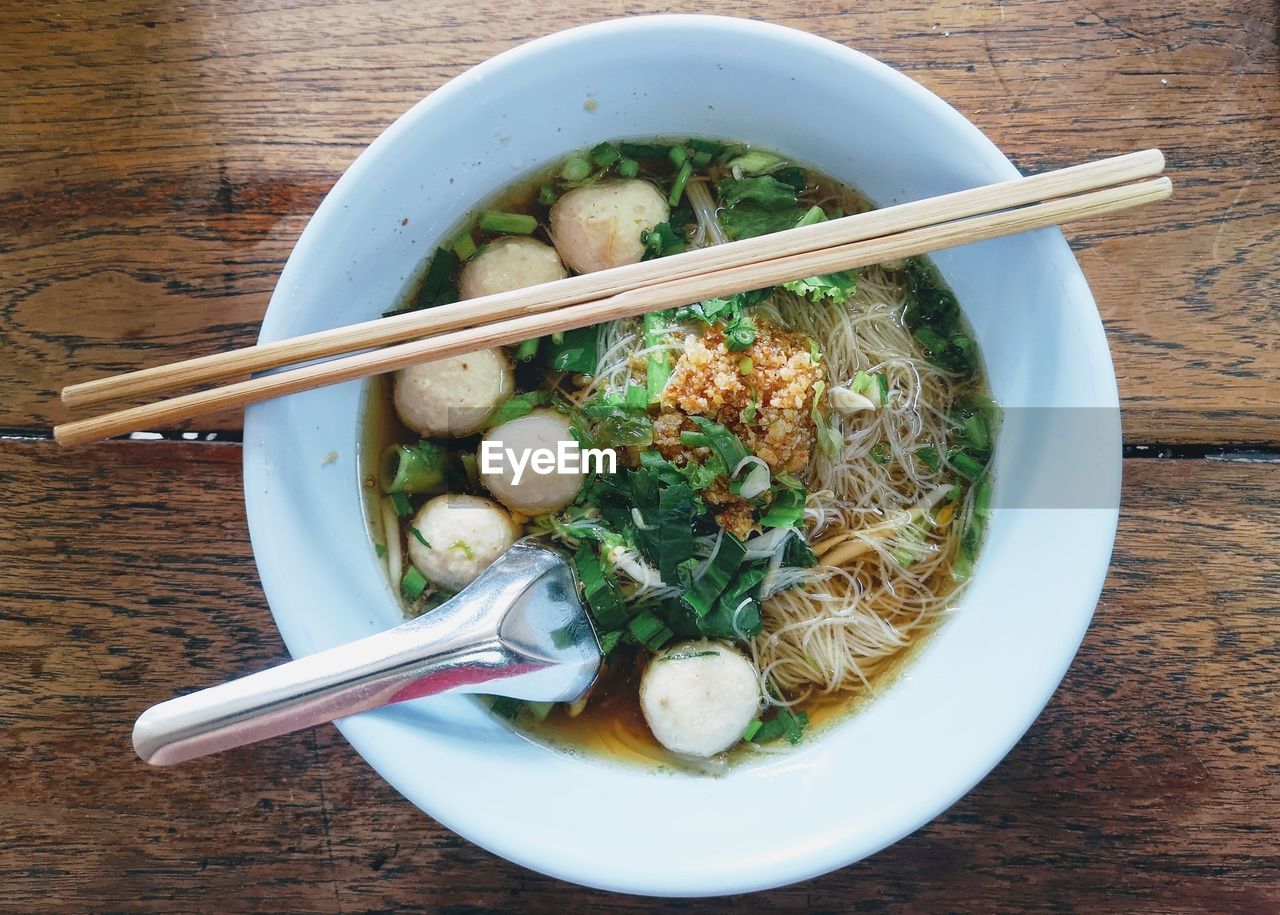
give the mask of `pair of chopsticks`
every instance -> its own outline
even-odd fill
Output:
[[[770,234],[498,294],[66,386],[61,397],[68,406],[83,407],[219,382],[269,370],[282,371],[59,425],[52,430],[58,443],[71,446],[443,358],[790,281],[860,267],[1114,212],[1169,197],[1170,179],[1159,176],[1165,164],[1160,150],[1148,150]]]

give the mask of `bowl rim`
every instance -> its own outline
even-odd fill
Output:
[[[1083,639],[1108,568],[1119,509],[1102,511],[1081,577],[1082,591],[1094,596],[1038,682],[1018,701],[1003,742],[990,744],[981,762],[935,787],[922,813],[898,823],[874,842],[831,841],[808,848],[804,859],[792,858],[776,869],[765,871],[722,869],[700,886],[682,880],[669,885],[638,880],[634,874],[601,873],[549,856],[532,835],[479,829],[464,816],[440,812],[407,777],[405,769],[377,751],[395,723],[375,712],[344,720],[336,725],[365,760],[401,793],[448,828],[492,852],[544,874],[600,889],[654,895],[706,896],[761,890],[815,877],[865,857],[917,830],[966,794],[998,764],[1032,724],[1056,690]],[[889,82],[932,116],[987,150],[991,165],[1016,178],[1017,170],[984,133],[938,96],[896,69],[845,45],[796,29],[762,21],[697,14],[666,14],[601,21],[554,33],[508,49],[454,77],[402,114],[354,160],[318,207],[289,256],[261,326],[260,342],[280,337],[280,313],[271,309],[295,272],[313,253],[325,223],[335,215],[349,190],[363,182],[381,154],[435,110],[512,65],[549,51],[564,52],[580,41],[594,41],[633,31],[698,28],[719,30],[727,40],[738,34],[765,35],[800,51],[811,50],[841,57],[851,66]],[[265,443],[272,433],[261,405],[246,411],[243,455],[247,514],[259,574],[276,622],[292,654],[307,654],[313,646],[276,613],[292,583],[272,554],[270,505],[257,491],[267,456]],[[1057,261],[1081,306],[1092,308],[1096,323],[1086,344],[1095,358],[1094,372],[1102,388],[1096,393],[1105,406],[1118,406],[1118,394],[1109,351],[1096,306],[1077,262],[1060,231],[1048,230]],[[1111,438],[1117,500],[1120,462],[1118,417]]]

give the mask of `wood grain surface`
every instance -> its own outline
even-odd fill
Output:
[[[68,455],[35,443],[0,446],[0,478],[11,519],[0,547],[0,748],[6,789],[0,796],[0,910],[29,911],[51,901],[70,909],[195,909],[362,910],[420,906],[458,911],[503,908],[562,910],[570,905],[642,908],[643,900],[583,891],[510,865],[460,839],[397,797],[328,726],[172,769],[150,769],[136,760],[128,743],[133,719],[143,708],[177,689],[256,669],[287,657],[260,594],[240,508],[239,447],[165,443],[108,445]],[[1280,467],[1205,461],[1133,460],[1126,467],[1125,512],[1110,580],[1082,650],[1058,694],[1024,740],[975,791],[917,834],[861,864],[805,884],[750,897],[751,907],[845,910],[908,902],[922,909],[995,911],[1048,906],[1074,910],[1280,911],[1280,731],[1276,726],[1276,673],[1280,652],[1280,564],[1273,520],[1280,511]],[[728,900],[700,905],[726,911],[745,902]]]
[[[681,9],[666,4],[599,2],[564,5],[485,0],[466,4],[396,2],[288,3],[198,1],[179,4],[56,2],[4,5],[0,20],[0,206],[4,361],[0,365],[0,428],[43,427],[67,417],[54,396],[63,383],[250,342],[283,262],[312,209],[359,151],[412,103],[464,69],[530,37],[601,18]],[[1101,2],[879,3],[768,2],[750,5],[709,0],[683,9],[770,18],[857,47],[903,70],[958,107],[1028,172],[1150,146],[1164,148],[1178,190],[1169,204],[1068,229],[1112,337],[1131,442],[1280,441],[1274,382],[1280,375],[1280,285],[1280,85],[1274,4],[1270,0]],[[205,429],[238,428],[237,415],[204,420]]]
[[[1166,206],[1084,225],[1069,233],[1107,325],[1121,387],[1130,452],[1180,458],[1126,460],[1123,516],[1109,583],[1081,652],[1057,695],[1023,741],[973,792],[921,831],[867,861],[811,882],[747,898],[655,904],[697,910],[1144,911],[1280,912],[1280,410],[1280,15],[1272,0],[1125,0],[857,3],[805,0],[694,4],[476,2],[187,0],[184,4],[55,1],[0,4],[0,497],[0,911],[330,911],[420,909],[439,911],[649,909],[650,901],[582,890],[507,864],[437,825],[380,781],[329,726],[171,770],[150,770],[133,757],[128,734],[139,711],[176,690],[258,669],[286,658],[258,585],[243,516],[239,446],[214,442],[114,442],[67,454],[46,440],[62,383],[251,342],[279,271],[311,211],[358,152],[404,109],[463,69],[531,37],[605,17],[684,10],[762,17],[825,35],[897,66],[954,104],[1029,173],[1147,145],[1165,149],[1177,194]],[[224,413],[198,427],[235,437],[240,416]]]

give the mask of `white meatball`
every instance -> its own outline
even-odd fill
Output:
[[[514,388],[513,370],[509,359],[501,349],[491,349],[411,366],[395,373],[394,398],[396,410],[406,426],[425,436],[460,437],[480,431],[499,405],[510,396]]]
[[[682,643],[667,649],[650,660],[643,674],[640,689],[640,701],[644,716],[655,738],[670,751],[686,755],[708,757],[734,746],[760,710],[759,682],[756,668],[740,652],[721,643],[706,640]]]
[[[553,464],[549,470],[542,468],[535,470],[533,456],[537,451],[548,451],[557,456],[562,446],[577,447],[568,418],[553,409],[538,409],[527,415],[510,421],[489,431],[480,445],[479,454],[480,479],[493,496],[511,509],[529,515],[542,514],[558,510],[572,502],[581,487],[584,476],[580,468],[575,472],[558,472]],[[515,461],[521,462],[521,478],[516,482]],[[498,472],[485,472],[489,465],[499,466]],[[514,452],[514,462],[508,452]]]
[[[493,501],[477,496],[446,494],[432,499],[425,503],[413,519],[412,526],[421,536],[421,540],[411,531],[407,541],[410,561],[431,582],[446,590],[457,591],[467,585],[516,542],[521,532],[507,511]]]
[[[489,243],[484,250],[468,261],[461,271],[460,282],[460,298],[464,300],[509,291],[565,278],[567,273],[556,250],[549,246],[532,238],[519,236],[507,236]]]
[[[575,189],[567,193],[554,204],[550,213],[551,234],[561,257],[575,272],[584,273],[639,262],[644,252],[640,234],[669,219],[669,208],[666,198],[650,183],[638,179],[607,181]]]

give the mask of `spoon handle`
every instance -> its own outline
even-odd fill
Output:
[[[564,559],[549,550],[524,542],[517,544],[468,587],[441,606],[399,627],[150,707],[137,720],[132,737],[139,757],[153,765],[173,764],[405,700],[447,692],[479,692],[545,701],[572,701],[588,689],[600,664],[599,648]]]

